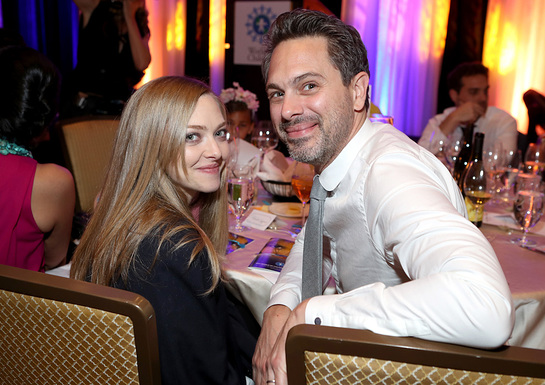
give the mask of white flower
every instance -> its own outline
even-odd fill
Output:
[[[238,82],[233,82],[234,88],[228,88],[222,90],[219,96],[220,100],[225,104],[231,101],[237,101],[242,102],[246,104],[248,109],[253,111],[254,113],[258,110],[259,106],[259,102],[255,94],[247,90],[245,90],[240,86]]]

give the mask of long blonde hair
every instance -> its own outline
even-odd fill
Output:
[[[206,85],[194,79],[183,77],[167,76],[151,81],[143,86],[131,97],[122,114],[119,127],[114,144],[111,162],[101,191],[100,198],[73,258],[71,277],[78,279],[87,279],[94,283],[109,285],[121,277],[125,282],[139,246],[145,236],[162,234],[155,257],[164,241],[181,232],[186,234],[175,247],[180,247],[191,242],[196,243],[190,259],[190,264],[199,252],[206,249],[212,272],[210,292],[221,280],[221,259],[224,255],[228,239],[227,200],[225,189],[226,183],[226,168],[222,167],[220,188],[216,192],[200,194],[198,202],[200,208],[198,224],[193,218],[188,198],[182,187],[174,182],[167,172],[181,159],[185,171],[185,141],[188,122],[200,97],[206,94],[215,98],[225,119],[225,109],[219,100]]]

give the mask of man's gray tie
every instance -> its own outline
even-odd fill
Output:
[[[322,294],[322,286],[323,232],[323,218],[324,204],[327,192],[322,186],[319,180],[319,176],[315,175],[310,196],[310,202],[309,215],[305,227],[303,258],[302,285],[302,300],[312,297],[317,296]]]

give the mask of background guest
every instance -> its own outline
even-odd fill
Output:
[[[14,45],[0,49],[0,125],[0,263],[37,271],[42,271],[58,266],[65,261],[69,242],[75,203],[75,191],[73,179],[68,170],[54,164],[39,164],[33,157],[31,151],[47,133],[47,129],[53,122],[57,113],[60,78],[57,68],[43,55],[28,47]]]
[[[260,150],[255,146],[250,143],[251,138],[255,125],[255,119],[257,111],[259,107],[259,102],[255,94],[243,88],[235,81],[232,88],[223,89],[220,94],[219,98],[225,105],[227,112],[227,124],[230,134],[234,138],[230,142],[230,149],[233,156],[234,154],[233,162],[240,166],[246,165],[253,159],[260,156]],[[260,162],[256,162],[257,167]]]
[[[223,106],[207,86],[195,80],[179,77],[162,77],[145,84],[130,99],[122,115],[114,146],[111,164],[98,203],[74,256],[71,275],[75,278],[124,289],[141,294],[150,301],[156,313],[162,378],[164,384],[244,384],[244,357],[251,357],[253,349],[245,353],[240,350],[232,308],[221,280],[221,261],[226,249],[228,236],[226,185],[227,131]],[[196,219],[191,212],[199,212]]]
[[[143,0],[74,0],[80,11],[80,23],[77,58],[77,63],[65,90],[63,116],[93,114],[120,114],[124,104],[133,91],[135,86],[142,78],[151,61],[149,46],[150,31],[148,25],[148,14]]]
[[[449,73],[447,80],[449,95],[455,106],[447,108],[444,112],[430,119],[421,136],[418,143],[435,154],[439,151],[440,141],[447,143],[449,137],[461,138],[463,134],[462,127],[472,124],[476,125],[473,132],[481,132],[485,134],[484,151],[492,149],[497,143],[501,143],[503,150],[508,154],[516,154],[518,134],[516,120],[508,113],[496,107],[488,106],[488,92],[489,88],[488,75],[488,69],[479,62],[467,62],[459,65]]]

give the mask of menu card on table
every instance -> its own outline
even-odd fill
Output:
[[[229,240],[226,252],[226,254],[229,254],[234,251],[239,249],[244,248],[250,243],[254,240],[253,239],[229,232]]]
[[[294,241],[281,238],[271,238],[261,250],[250,264],[249,269],[264,269],[279,272],[281,271],[292,247],[294,245]]]

